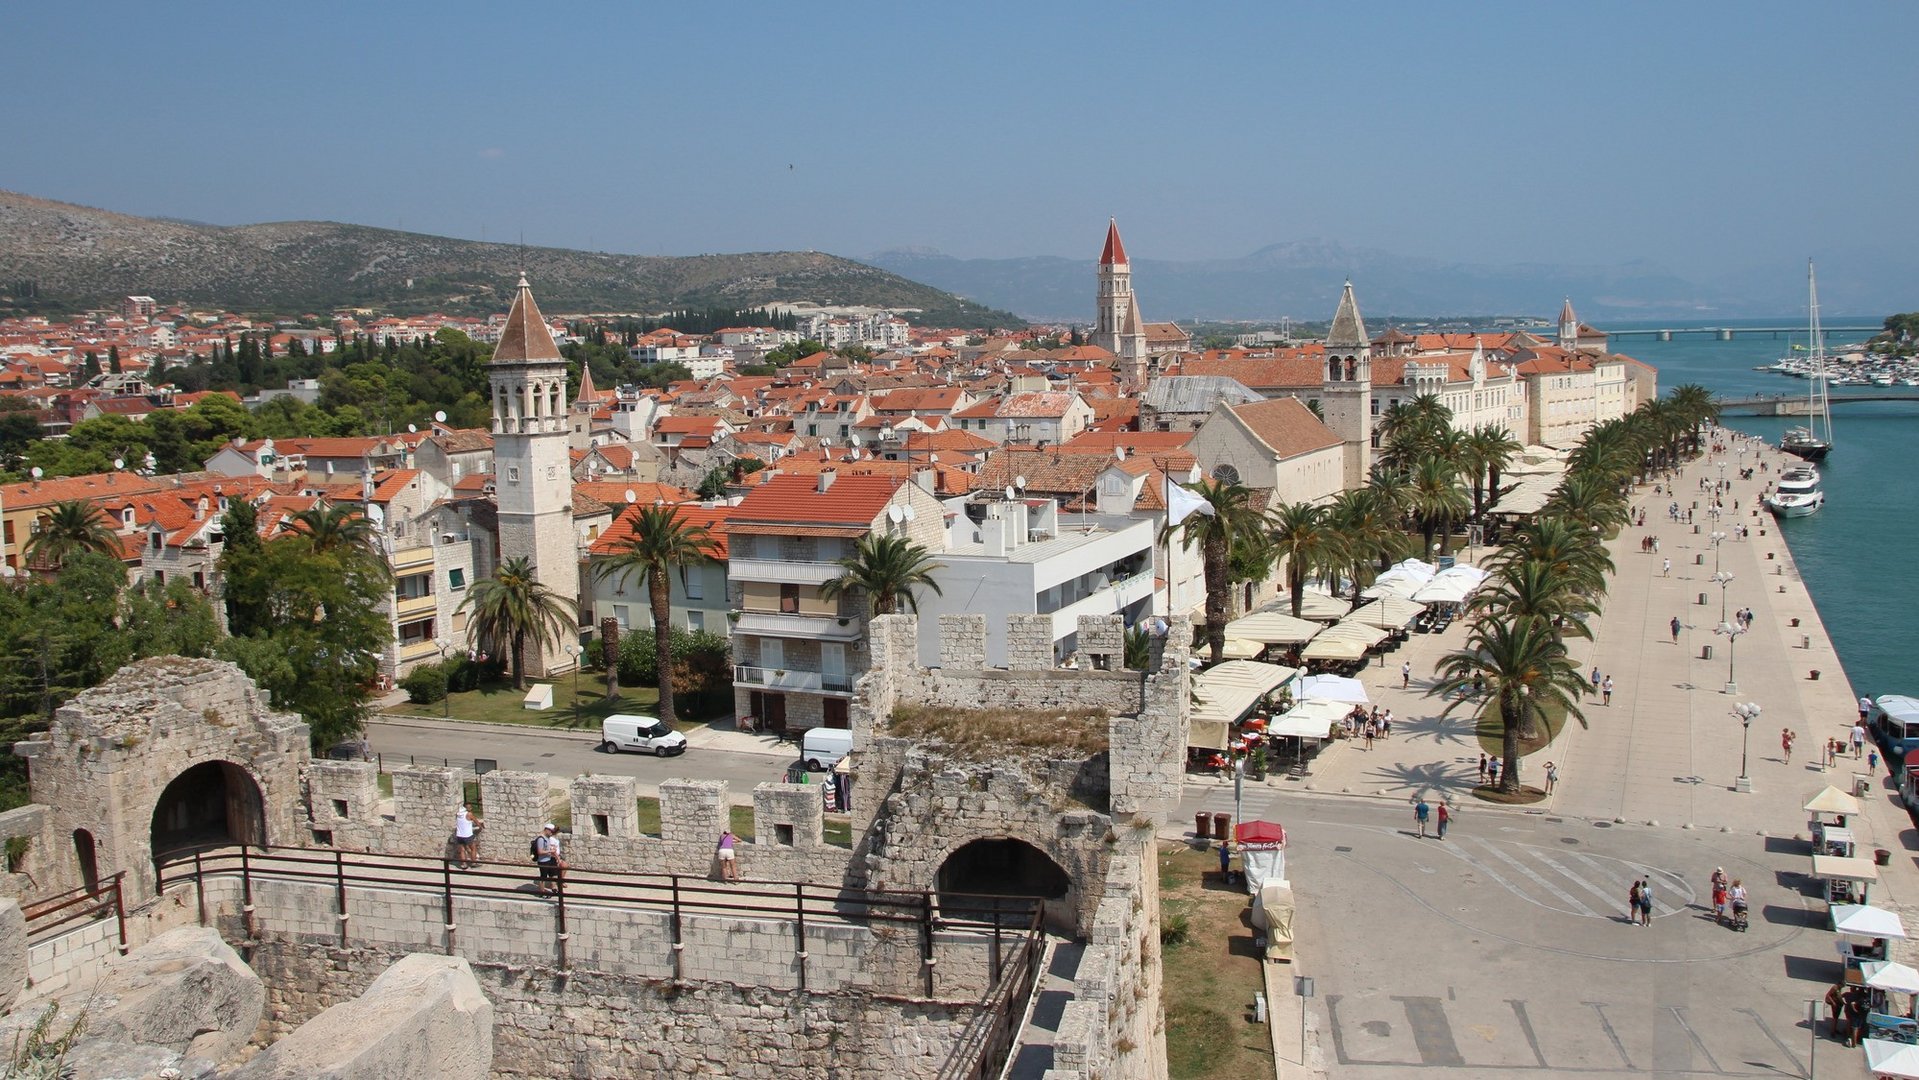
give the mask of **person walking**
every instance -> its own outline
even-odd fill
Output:
[[[1604,677],[1601,687],[1601,691],[1603,699],[1603,705],[1609,707],[1614,688],[1614,684],[1612,676],[1608,675]]]
[[[1601,682],[1601,674],[1596,665],[1591,670],[1590,677],[1591,693],[1594,697],[1599,695]]]
[[[1670,620],[1670,628],[1673,642],[1676,646],[1679,642],[1680,634],[1683,625],[1679,617],[1675,616]]]
[[[1728,879],[1722,867],[1716,867],[1711,876],[1711,889],[1713,910],[1715,921],[1723,924],[1728,897]]]
[[[1855,724],[1851,730],[1851,742],[1855,760],[1862,758],[1864,749],[1865,735],[1865,728],[1860,724]]]
[[[1544,767],[1545,791],[1549,795],[1554,791],[1559,774],[1557,764],[1549,760]]]
[[[1652,920],[1653,906],[1653,895],[1649,880],[1643,877],[1639,884],[1639,893],[1638,908],[1640,924],[1649,928]]]
[[[545,823],[541,834],[532,841],[533,860],[539,871],[537,890],[540,896],[552,896],[562,887],[565,864],[562,857],[562,848],[556,825],[552,823]]]
[[[1410,661],[1404,661],[1401,666],[1402,690],[1409,688],[1411,669]]]
[[[723,829],[717,844],[717,855],[721,879],[730,882],[738,882],[740,878],[735,849],[735,838],[729,829]]]
[[[1636,923],[1638,918],[1640,895],[1640,884],[1639,880],[1634,880],[1629,888],[1628,899],[1628,924]]]
[[[1431,811],[1429,804],[1421,797],[1415,795],[1415,804],[1413,808],[1417,826],[1419,838],[1425,838],[1427,825]]]
[[[1495,787],[1499,784],[1501,768],[1501,763],[1499,757],[1493,757],[1489,760],[1488,769],[1488,785]]]
[[[1865,696],[1861,696],[1857,702],[1858,720],[1860,724],[1864,724],[1868,720],[1872,704],[1871,700]]]
[[[1670,558],[1664,558],[1662,566],[1662,577],[1670,577],[1670,572],[1672,564]]]
[[[1870,773],[1876,773],[1879,757],[1876,747],[1868,751],[1867,758]]]
[[[456,810],[454,834],[454,864],[463,869],[472,869],[478,865],[476,845],[476,835],[478,830],[484,827],[484,823],[472,815],[468,806],[463,804]]]
[[[1445,840],[1452,814],[1447,803],[1443,801],[1436,808],[1436,828],[1437,838],[1441,841]]]
[[[1478,766],[1479,783],[1483,786],[1486,781],[1488,770],[1488,756],[1483,752],[1479,755]]]
[[[1793,745],[1797,735],[1788,728],[1782,728],[1781,741],[1784,762],[1789,765],[1791,760]]]

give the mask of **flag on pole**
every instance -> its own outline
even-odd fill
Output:
[[[1210,517],[1214,515],[1215,511],[1211,503],[1203,497],[1184,487],[1172,485],[1167,492],[1168,504],[1168,526],[1176,526],[1196,512]]]

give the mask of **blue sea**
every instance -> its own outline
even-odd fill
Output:
[[[1834,449],[1821,466],[1826,502],[1817,515],[1779,523],[1854,689],[1871,697],[1891,692],[1919,695],[1919,671],[1912,662],[1914,612],[1919,609],[1919,576],[1909,562],[1919,531],[1919,469],[1914,440],[1919,434],[1919,401],[1888,403],[1837,404],[1833,407]],[[1764,393],[1806,394],[1807,381],[1752,369],[1787,355],[1790,343],[1806,344],[1804,312],[1772,319],[1711,322],[1716,326],[1801,326],[1791,338],[1752,333],[1726,342],[1709,335],[1682,335],[1666,341],[1636,335],[1615,340],[1610,348],[1656,366],[1662,396],[1683,383],[1696,383],[1727,397]],[[1758,435],[1776,445],[1786,426],[1805,423],[1801,418],[1726,417],[1725,426]],[[1827,335],[1829,353],[1869,337],[1855,333]],[[1613,322],[1607,329],[1709,325],[1667,321],[1655,323]],[[1867,325],[1877,318],[1826,319],[1838,325]],[[1836,387],[1831,396],[1870,391],[1865,387]]]

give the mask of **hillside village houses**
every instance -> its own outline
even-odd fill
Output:
[[[0,560],[13,573],[29,572],[22,547],[54,502],[82,498],[101,508],[121,536],[129,577],[187,581],[218,595],[219,517],[234,498],[252,501],[269,536],[295,512],[322,503],[360,507],[374,521],[393,576],[385,679],[467,647],[463,597],[506,558],[527,555],[548,587],[579,600],[583,638],[607,618],[620,628],[651,627],[646,587],[595,572],[620,549],[640,508],[661,503],[711,531],[710,561],[672,578],[671,624],[731,637],[737,711],[775,729],[845,724],[851,683],[867,661],[867,597],[819,594],[863,536],[906,536],[929,550],[940,592],[920,591],[922,661],[937,663],[938,613],[986,615],[988,664],[1004,663],[1004,614],[1047,615],[1059,659],[1074,655],[1079,613],[1119,613],[1128,621],[1199,610],[1205,585],[1197,549],[1165,538],[1169,487],[1211,477],[1247,484],[1257,506],[1323,500],[1365,481],[1385,412],[1424,393],[1439,397],[1461,429],[1494,424],[1526,444],[1559,448],[1657,395],[1656,371],[1608,350],[1606,337],[1563,307],[1557,334],[1368,332],[1352,282],[1342,287],[1325,341],[1199,350],[1176,324],[1146,322],[1116,221],[1110,223],[1095,269],[1094,310],[1085,345],[1043,351],[1032,344],[1052,327],[986,338],[961,329],[912,327],[894,313],[804,313],[798,332],[736,325],[705,336],[664,329],[641,336],[627,351],[633,363],[686,363],[695,377],[663,387],[599,387],[585,370],[569,394],[564,321],[543,316],[523,280],[507,313],[483,319],[336,317],[332,326],[259,324],[224,313],[197,313],[145,297],[61,322],[33,316],[0,321],[0,395],[28,401],[50,438],[95,415],[139,417],[192,404],[167,386],[167,371],[242,333],[320,353],[354,333],[417,341],[448,327],[497,346],[488,371],[492,419],[484,431],[449,427],[346,438],[240,440],[219,448],[196,473],[155,477],[137,461],[109,475],[30,479],[0,487]],[[742,375],[739,368],[805,335],[828,347],[768,375]],[[529,658],[545,677],[574,669],[573,650]],[[117,350],[122,371],[83,383],[88,353],[101,362]],[[1235,590],[1238,609],[1274,596],[1274,578]],[[317,397],[318,384],[263,391],[252,405],[278,394]]]

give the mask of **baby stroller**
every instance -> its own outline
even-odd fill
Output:
[[[1742,899],[1731,901],[1732,914],[1731,927],[1734,931],[1745,932],[1749,926],[1748,902]]]

